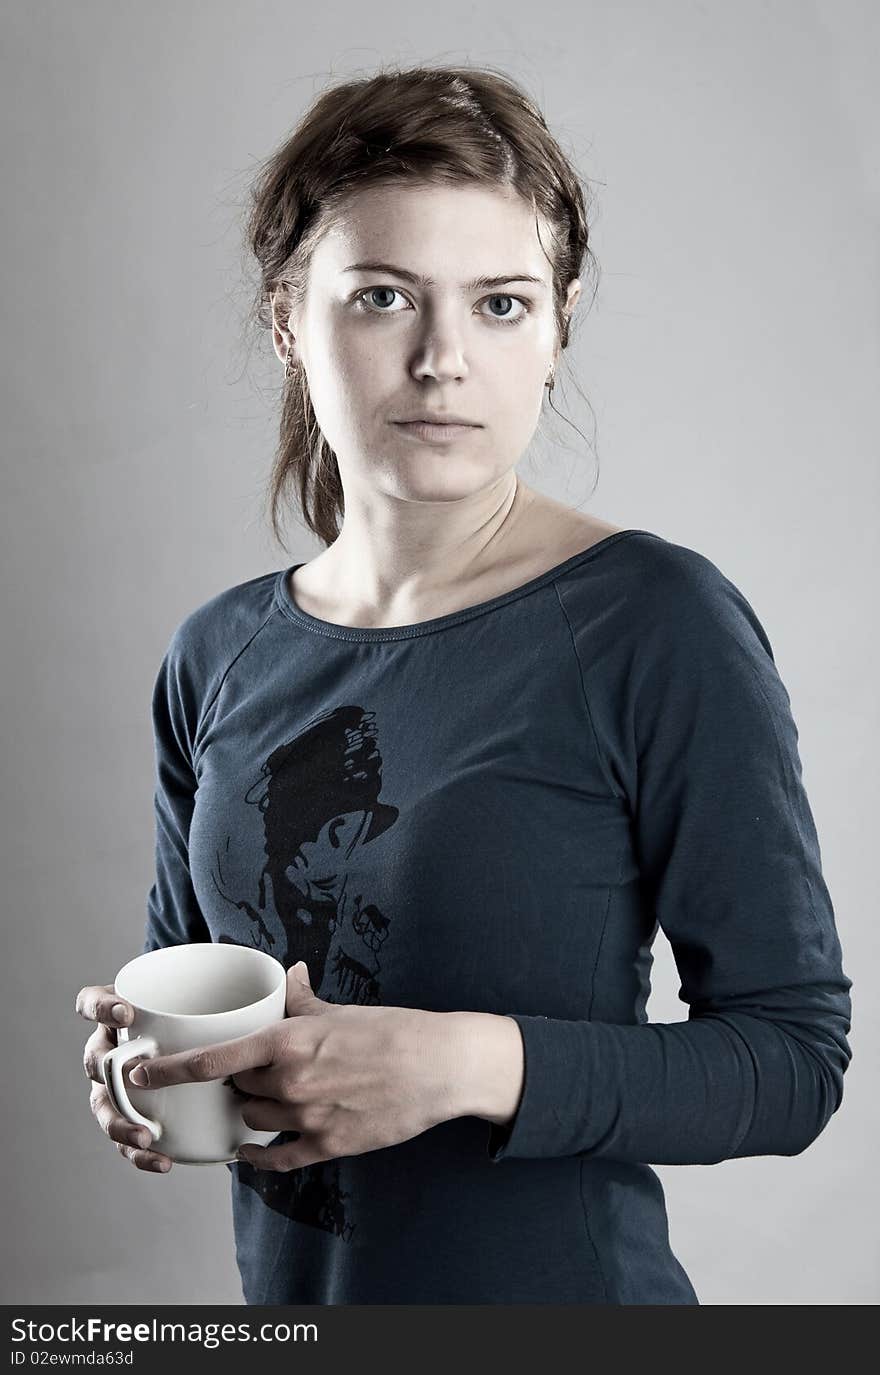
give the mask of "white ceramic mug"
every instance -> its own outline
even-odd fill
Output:
[[[285,1019],[287,978],[283,964],[262,950],[231,943],[200,942],[159,948],[132,959],[116,975],[114,991],[134,1006],[133,1023],[117,1030],[118,1044],[102,1056],[101,1071],[112,1104],[128,1121],[148,1128],[153,1138],[152,1145],[177,1163],[198,1165],[232,1162],[241,1143],[250,1142],[267,1145],[279,1131],[256,1131],[241,1118],[242,1092],[223,1079],[139,1089],[123,1073],[130,1062],[198,1048],[246,1035]]]

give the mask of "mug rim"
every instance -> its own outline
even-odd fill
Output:
[[[281,961],[266,951],[232,942],[227,943],[207,942],[179,942],[142,952],[128,961],[118,972],[114,981],[114,991],[129,1002],[138,1011],[166,1019],[181,1020],[191,1020],[228,1016],[249,1009],[255,1009],[277,995],[279,986],[286,988],[287,971]],[[181,1013],[164,1011],[147,1005],[128,995],[120,985],[120,981],[127,972],[140,961],[166,950],[194,947],[220,948],[226,950],[233,948],[271,962],[280,971],[279,984],[260,998],[236,1008],[202,1013]]]

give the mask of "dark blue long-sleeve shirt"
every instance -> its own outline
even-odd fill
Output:
[[[524,1088],[514,1120],[502,1128],[475,1117],[456,1118],[395,1146],[281,1173],[237,1164],[230,1168],[237,1258],[246,1303],[698,1303],[692,1284],[670,1247],[664,1194],[652,1164],[688,1164],[805,1150],[839,1107],[849,1058],[850,996],[813,820],[802,782],[797,732],[767,636],[747,600],[707,557],[644,530],[621,530],[501,597],[415,625],[386,628],[341,627],[304,613],[291,601],[288,568],[226,589],[186,617],[173,634],[152,695],[156,753],[156,881],[149,895],[145,950],[180,941],[235,941],[268,950],[287,967],[305,958],[315,992],[326,1001],[501,1013],[516,1019],[524,1042]],[[653,941],[660,926],[672,945],[689,1019],[661,1025],[646,1021]]]

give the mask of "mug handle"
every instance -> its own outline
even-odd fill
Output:
[[[120,1043],[103,1054],[101,1062],[101,1072],[111,1103],[116,1110],[132,1124],[144,1126],[152,1133],[154,1141],[162,1136],[162,1124],[143,1115],[131,1104],[124,1080],[124,1065],[129,1061],[141,1056],[151,1058],[158,1055],[158,1044],[152,1037],[140,1036]]]

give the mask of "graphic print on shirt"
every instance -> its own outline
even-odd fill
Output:
[[[382,835],[398,819],[398,808],[379,801],[382,765],[374,713],[348,704],[318,715],[296,737],[275,749],[262,764],[260,778],[247,790],[245,801],[262,812],[266,861],[259,878],[257,905],[227,892],[219,854],[213,880],[222,897],[252,921],[252,944],[271,953],[287,968],[305,959],[314,992],[326,1002],[378,1005],[381,1001],[379,953],[389,933],[390,921],[365,894],[350,892],[349,863],[361,847]],[[267,1206],[292,1219],[350,1240],[356,1227],[346,1212],[338,1162],[324,1161],[287,1172],[261,1171],[241,1161],[236,1166],[239,1180],[255,1190]],[[275,949],[272,910],[287,940],[285,950]],[[280,1132],[271,1145],[298,1140],[296,1131]],[[220,942],[240,943],[231,932],[218,935]]]

